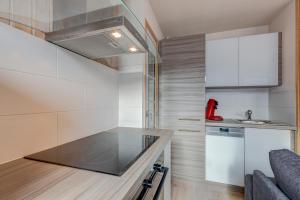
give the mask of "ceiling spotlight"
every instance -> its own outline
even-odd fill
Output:
[[[120,32],[116,31],[115,31],[111,33],[113,37],[117,38],[121,38],[122,36],[122,34]]]
[[[130,47],[129,50],[131,52],[137,52],[138,51],[136,47],[132,46],[134,47]]]

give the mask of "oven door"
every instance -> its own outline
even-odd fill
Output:
[[[168,172],[168,168],[162,166],[158,164],[153,165],[153,169],[147,176],[143,183],[139,188],[137,192],[132,199],[135,200],[159,200],[161,196],[161,192],[163,188],[164,182]]]

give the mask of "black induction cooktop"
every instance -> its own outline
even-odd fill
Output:
[[[133,133],[103,132],[84,138],[68,143],[43,151],[24,157],[33,160],[66,166],[82,169],[114,175],[121,176],[144,152],[160,137],[156,136],[145,135]]]

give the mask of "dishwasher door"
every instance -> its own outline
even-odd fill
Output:
[[[244,186],[244,128],[211,127],[207,127],[206,130],[206,180],[209,181],[221,183],[238,186]]]

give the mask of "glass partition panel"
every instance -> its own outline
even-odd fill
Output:
[[[147,68],[146,85],[146,128],[155,128],[155,119],[156,115],[155,110],[155,89],[156,91],[155,84],[155,56],[151,53],[149,53],[148,56],[148,66],[145,68]]]

